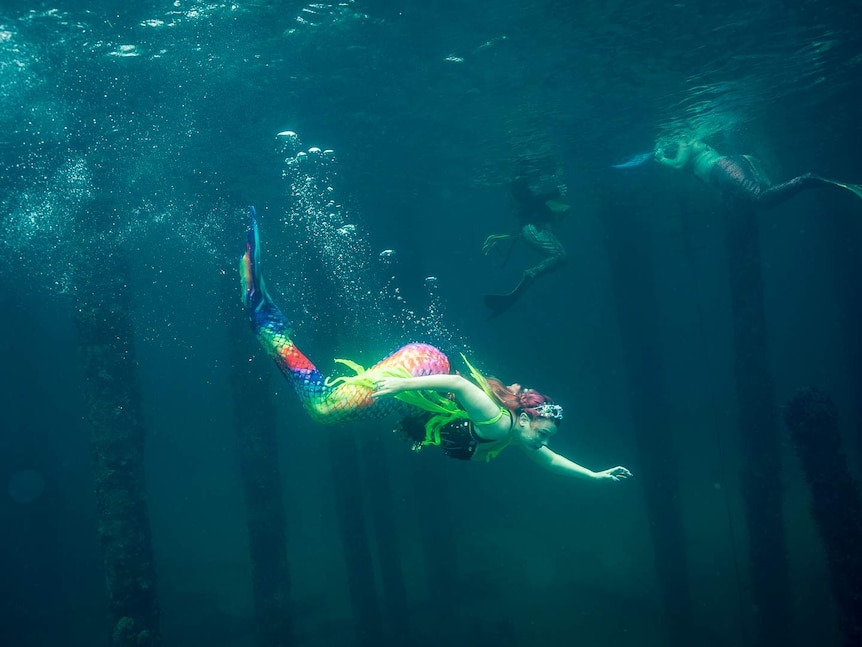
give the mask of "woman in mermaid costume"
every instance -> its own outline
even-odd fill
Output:
[[[240,260],[240,269],[243,300],[258,340],[293,387],[304,407],[314,421],[325,424],[382,417],[395,412],[403,417],[397,429],[412,442],[414,450],[427,446],[439,446],[448,457],[465,460],[489,460],[510,446],[519,445],[539,464],[552,470],[580,477],[618,481],[631,476],[631,471],[621,466],[594,472],[548,449],[547,444],[563,419],[563,409],[544,394],[516,385],[506,386],[496,378],[484,378],[464,359],[474,381],[450,372],[449,360],[440,350],[427,344],[406,344],[367,370],[349,360],[336,360],[354,371],[355,375],[330,379],[325,377],[295,345],[289,320],[273,302],[266,291],[260,271],[260,251],[258,227],[253,207],[245,251]]]
[[[518,234],[492,234],[485,239],[482,250],[484,255],[489,255],[499,243],[506,240],[514,242],[520,239],[543,257],[539,263],[525,270],[517,286],[508,294],[488,294],[484,296],[485,305],[489,308],[492,317],[499,315],[512,306],[537,278],[565,265],[567,258],[566,250],[553,231],[555,225],[563,214],[567,213],[570,206],[560,201],[567,193],[566,185],[558,185],[554,190],[543,193],[534,193],[526,177],[518,176],[510,184],[510,191],[518,222]],[[511,245],[506,257],[511,253]]]
[[[682,140],[669,147],[658,146],[654,155],[656,161],[665,166],[679,170],[687,170],[708,185],[720,192],[730,206],[770,209],[793,197],[804,190],[817,187],[833,186],[848,190],[862,199],[862,186],[838,182],[807,173],[776,185],[772,184],[755,158],[748,155],[722,155],[705,143],[698,140]],[[675,148],[673,156],[669,158],[666,148]]]

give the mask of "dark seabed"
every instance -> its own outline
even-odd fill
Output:
[[[650,153],[678,136],[703,140],[725,155],[754,155],[775,183],[807,173],[862,184],[862,4],[854,2],[451,1],[346,0],[342,3],[154,1],[41,3],[5,0],[0,9],[0,305],[0,405],[0,645],[5,647],[131,645],[232,647],[634,645],[645,647],[851,646],[862,643],[862,510],[857,483],[862,454],[862,200],[837,186],[807,190],[770,210],[743,209],[689,174],[660,166]],[[624,464],[635,476],[621,483],[547,474],[513,449],[486,465],[450,460],[431,448],[417,454],[392,433],[392,418],[327,427],[313,423],[247,327],[240,298],[237,261],[244,248],[249,204],[257,207],[268,289],[294,323],[296,343],[326,372],[338,357],[368,366],[408,340],[437,344],[463,373],[462,353],[485,373],[547,391],[567,412],[551,448],[596,471]],[[555,230],[569,257],[565,266],[539,278],[506,313],[489,319],[481,295],[508,292],[537,257],[523,244],[483,257],[484,237],[517,230],[508,184],[519,173],[539,192],[565,184],[570,209]],[[642,153],[642,164],[613,168]]]

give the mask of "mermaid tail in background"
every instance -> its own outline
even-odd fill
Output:
[[[490,311],[489,318],[497,317],[510,308],[523,294],[529,286],[533,283],[534,279],[526,276],[524,276],[516,287],[510,293],[504,294],[487,294],[483,296],[483,300],[486,306]]]
[[[290,383],[313,420],[326,424],[333,424],[349,420],[380,417],[405,408],[405,404],[394,398],[372,399],[371,383],[376,377],[391,376],[403,377],[449,373],[449,364],[447,357],[435,347],[424,344],[409,344],[397,350],[367,371],[349,361],[340,362],[354,368],[359,375],[331,380],[325,378],[309,359],[293,343],[290,321],[273,302],[266,291],[260,269],[260,253],[259,236],[255,210],[251,206],[245,253],[240,258],[240,271],[243,299],[254,331],[260,343]]]
[[[654,151],[642,153],[633,156],[625,162],[618,164],[612,165],[611,168],[622,169],[637,167],[654,158]]]
[[[843,183],[831,180],[823,179],[828,183],[838,187],[843,188],[853,193],[862,200],[862,185],[858,184],[853,184]]]

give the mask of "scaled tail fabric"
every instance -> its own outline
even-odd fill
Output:
[[[426,344],[414,343],[403,346],[366,371],[350,361],[338,360],[354,369],[359,375],[331,380],[324,377],[309,359],[297,348],[293,340],[290,321],[273,302],[266,290],[260,270],[260,248],[258,227],[255,210],[251,206],[245,251],[240,260],[240,271],[243,300],[254,331],[260,343],[292,385],[302,404],[312,418],[319,423],[332,424],[352,420],[382,417],[394,411],[405,411],[406,404],[394,398],[373,399],[371,383],[375,378],[387,376],[402,377],[449,373],[450,368],[448,359],[439,349]]]

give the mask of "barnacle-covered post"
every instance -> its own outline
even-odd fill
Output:
[[[81,259],[75,270],[74,319],[78,334],[78,348],[93,461],[99,537],[102,551],[112,629],[112,643],[119,647],[151,647],[161,644],[156,587],[156,578],[146,494],[145,465],[146,428],[142,412],[130,304],[127,260],[123,251],[110,240],[103,225],[111,221],[114,208],[111,203],[95,202],[81,215],[80,246],[93,252]]]

